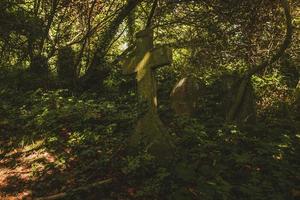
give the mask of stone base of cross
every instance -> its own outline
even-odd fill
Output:
[[[136,48],[133,56],[125,60],[123,64],[123,74],[136,74],[137,86],[139,100],[143,114],[140,116],[134,133],[130,139],[130,144],[133,146],[137,146],[142,143],[147,146],[148,150],[155,156],[160,157],[166,157],[171,150],[171,139],[165,127],[161,121],[157,113],[157,93],[155,77],[155,69],[172,63],[172,50],[165,46],[154,48],[153,45],[153,29],[146,29],[136,34]]]

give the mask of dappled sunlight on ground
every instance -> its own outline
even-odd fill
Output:
[[[42,141],[37,141],[30,145],[25,146],[21,148],[20,147],[7,152],[3,155],[4,151],[2,146],[0,165],[0,199],[6,200],[21,199],[32,199],[32,188],[33,182],[37,181],[37,174],[42,172],[46,170],[46,165],[50,163],[54,163],[56,159],[53,155],[41,147]],[[10,143],[8,142],[6,147],[9,148]]]

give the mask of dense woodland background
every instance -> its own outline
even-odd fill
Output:
[[[28,199],[56,195],[53,199],[154,199],[253,200],[300,199],[300,32],[300,2],[296,0],[153,0],[0,0],[0,199]],[[135,55],[135,34],[148,25],[153,28],[155,46],[167,45],[173,51],[173,63],[155,70],[158,83],[158,113],[174,146],[172,156],[162,162],[147,149],[147,143],[133,150],[129,148],[128,141],[143,110],[138,98],[135,75],[122,75],[122,61]],[[170,95],[176,83],[184,78],[188,80],[179,94]],[[188,114],[182,115],[174,105],[179,102],[191,109]]]

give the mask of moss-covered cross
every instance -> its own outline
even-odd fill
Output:
[[[131,139],[131,143],[136,146],[141,142],[147,145],[156,156],[159,150],[159,152],[163,151],[163,148],[170,146],[167,132],[157,113],[157,96],[155,76],[155,70],[159,67],[171,64],[172,60],[172,50],[165,46],[154,48],[153,45],[153,29],[146,29],[136,34],[136,48],[133,56],[125,60],[123,66],[123,74],[136,74],[139,101],[147,105],[147,109],[140,118],[136,127],[135,134],[134,133]]]

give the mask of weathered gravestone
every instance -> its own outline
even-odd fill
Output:
[[[153,48],[153,29],[146,29],[136,34],[136,49],[133,56],[130,58],[125,60],[123,64],[123,74],[136,74],[138,95],[139,97],[139,103],[141,115],[140,115],[133,135],[130,140],[130,145],[136,146],[142,143],[147,145],[149,151],[154,155],[158,157],[166,156],[171,151],[171,144],[170,137],[167,132],[157,113],[157,100],[155,74],[155,69],[172,63],[172,53],[170,49],[166,47]]]
[[[300,80],[299,80],[295,90],[295,104],[296,114],[295,118],[298,123],[296,123],[296,129],[299,133],[300,131],[300,122],[299,124],[300,118]]]
[[[190,116],[194,114],[196,112],[197,102],[199,94],[199,83],[194,79],[190,77],[185,77],[178,81],[172,90],[171,95],[170,93],[171,106],[174,111],[177,115]]]
[[[76,77],[76,73],[77,73],[75,65],[75,54],[72,48],[68,46],[67,47],[63,47],[58,50],[58,58],[56,63],[57,67],[57,75],[60,82],[62,86],[71,86],[74,84]]]
[[[209,113],[214,113],[215,116],[221,117],[229,121],[235,121],[239,123],[251,123],[255,122],[256,115],[256,111],[254,89],[250,80],[247,84],[246,90],[242,98],[242,102],[237,106],[237,110],[234,115],[233,119],[228,119],[232,108],[235,104],[240,84],[240,76],[237,74],[230,74],[226,73],[221,76],[209,86],[207,86],[200,81],[196,80],[192,78],[184,78],[179,81],[174,87],[170,95],[171,101],[171,106],[175,113],[179,115],[187,116],[196,115],[201,115]]]
[[[296,107],[298,114],[299,120],[300,118],[300,80],[299,80],[295,90],[295,101]]]
[[[241,83],[240,75],[236,74],[237,73],[229,74],[226,73],[219,78],[220,82],[217,82],[215,90],[217,91],[221,91],[220,95],[221,101],[221,107],[224,112],[226,120],[231,121],[235,121],[239,123],[254,123],[256,120],[256,110],[255,95],[253,86],[250,79],[247,83],[246,89],[239,105],[234,105],[236,104],[237,96],[239,92],[239,88]],[[231,114],[233,106],[237,106],[236,113],[233,113],[233,118],[229,117]]]
[[[295,90],[296,100],[300,101],[300,80],[299,80]]]

